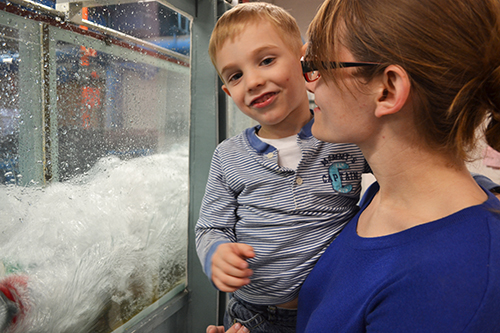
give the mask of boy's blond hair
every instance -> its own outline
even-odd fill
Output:
[[[290,47],[291,51],[300,56],[302,41],[300,31],[295,19],[286,11],[282,8],[268,3],[260,2],[253,2],[239,4],[229,10],[222,15],[217,22],[212,33],[209,44],[209,54],[212,62],[217,69],[216,58],[217,52],[228,39],[233,40],[250,24],[265,21],[269,22],[276,30],[286,45]]]

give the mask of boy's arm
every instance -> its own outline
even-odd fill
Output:
[[[246,259],[254,256],[252,247],[245,244],[236,243],[237,239],[234,230],[237,221],[236,210],[238,205],[237,195],[228,185],[221,166],[218,149],[216,149],[212,161],[205,193],[200,211],[200,216],[195,227],[196,245],[198,255],[205,273],[220,290],[227,292],[231,292],[250,282],[249,277],[252,273],[248,266]]]
[[[220,159],[217,148],[213,156],[208,179],[204,196],[200,210],[200,215],[195,227],[196,245],[197,253],[205,273],[210,279],[211,275],[211,259],[215,251],[220,244],[228,243],[237,241],[234,229],[237,220],[236,216],[237,202],[236,194],[231,190],[226,181],[221,165]]]

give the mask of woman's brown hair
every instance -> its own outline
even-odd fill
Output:
[[[489,119],[485,133],[488,144],[500,151],[500,0],[326,0],[309,27],[309,47],[306,57],[321,67],[321,61],[342,61],[336,57],[340,43],[348,49],[358,61],[382,62],[377,68],[360,69],[359,73],[368,81],[383,70],[384,66],[395,64],[404,68],[410,77],[413,99],[416,106],[415,121],[418,130],[429,146],[453,154],[456,158],[465,159],[476,144],[476,129]],[[334,71],[321,71],[326,80],[333,79]]]

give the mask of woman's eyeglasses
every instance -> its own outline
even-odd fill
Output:
[[[321,62],[322,67],[325,69],[331,69],[352,67],[356,67],[373,66],[380,65],[380,63],[370,62]],[[314,66],[313,62],[307,61],[301,61],[303,74],[306,81],[309,82],[313,82],[319,79],[320,75],[318,69]]]

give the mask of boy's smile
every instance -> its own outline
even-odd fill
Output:
[[[300,63],[300,54],[295,54],[290,47],[276,31],[272,25],[263,19],[262,21],[246,25],[244,30],[233,39],[227,40],[218,51],[216,56],[217,68],[223,79],[224,83],[223,90],[230,96],[241,111],[262,125],[259,135],[263,137],[277,138],[295,135],[310,119],[309,105]]]
[[[274,93],[266,93],[261,96],[254,99],[250,104],[252,106],[258,108],[262,108],[268,106],[274,99],[274,97],[278,94]]]

